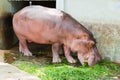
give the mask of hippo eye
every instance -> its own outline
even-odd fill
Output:
[[[76,37],[76,39],[80,39],[80,37]]]
[[[82,39],[88,39],[88,35],[84,34],[82,37]]]
[[[85,34],[82,36],[87,37],[87,35]]]

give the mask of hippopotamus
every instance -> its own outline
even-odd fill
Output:
[[[101,60],[101,57],[96,46],[96,41],[91,32],[76,20],[69,14],[65,12],[54,8],[50,8],[42,6],[37,5],[33,5],[31,6],[27,6],[22,9],[14,14],[13,19],[13,29],[19,41],[19,51],[25,55],[28,56],[32,56],[32,54],[29,50],[27,44],[27,42],[32,42],[40,44],[52,44],[52,53],[53,57],[52,62],[55,63],[61,62],[61,60],[59,56],[59,51],[61,47],[63,44],[64,54],[68,62],[72,63],[76,63],[76,60],[71,56],[70,52],[75,52],[81,64],[83,65],[85,61],[87,61],[89,66],[91,66],[97,63]]]

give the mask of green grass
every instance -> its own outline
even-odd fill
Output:
[[[42,80],[112,80],[111,78],[116,75],[117,75],[118,72],[120,72],[120,67],[118,65],[114,64],[111,62],[104,60],[99,63],[95,65],[90,67],[86,64],[82,66],[78,66],[76,67],[68,63],[67,64],[65,60],[63,63],[57,64],[50,64],[38,65],[37,63],[25,61],[16,61],[12,64],[14,65],[18,67],[18,68],[27,72],[33,74],[37,76]]]

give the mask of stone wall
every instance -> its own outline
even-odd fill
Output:
[[[118,24],[113,24],[101,23],[87,22],[81,22],[81,24],[82,24],[92,32],[97,41],[97,46],[99,51],[102,56],[102,58],[104,58],[110,60],[114,62],[120,63],[120,44],[119,46],[120,40],[120,25]]]

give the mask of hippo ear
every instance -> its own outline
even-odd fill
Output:
[[[88,47],[92,47],[95,43],[94,41],[89,41],[88,43]]]

